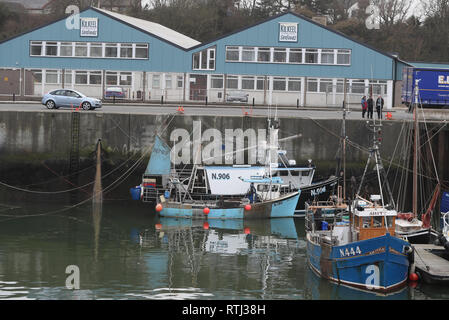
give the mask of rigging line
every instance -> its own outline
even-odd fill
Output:
[[[7,217],[11,219],[4,219],[0,221],[1,222],[7,221],[9,220],[22,218],[33,217],[38,217],[51,215],[56,214],[67,211],[74,208],[86,203],[92,200],[96,195],[94,193],[93,195],[82,201],[78,203],[71,206],[67,207],[61,209],[48,212],[39,214],[23,215],[17,216],[19,215],[6,215],[0,214],[0,217]],[[113,185],[116,181],[120,179],[122,177],[120,177],[117,179],[103,190],[105,190],[109,187]],[[143,159],[144,155],[140,158]],[[127,170],[128,171],[133,167]]]
[[[8,188],[20,191],[35,194],[59,194],[73,191],[84,188],[92,184],[96,181],[92,181],[81,186],[74,188],[64,190],[54,191],[39,191],[31,190],[11,185],[8,184],[1,181],[0,180],[0,185],[1,185]],[[132,159],[130,158],[129,158],[117,167],[112,170],[102,177],[103,178],[104,178],[116,171],[124,165],[129,161]],[[82,191],[86,192],[85,190]]]
[[[63,178],[62,178],[64,181],[75,187],[78,187],[79,189],[87,194],[89,194],[89,192],[85,190],[81,187],[79,187],[67,179]],[[45,167],[46,167],[49,171],[58,176],[58,174],[53,170],[47,166],[43,163],[41,164]]]
[[[56,181],[62,178],[68,178],[72,176],[72,175],[79,174],[82,172],[87,171],[87,170],[92,168],[95,167],[95,163],[94,165],[89,166],[78,171],[67,175],[59,175],[55,178],[50,179],[46,181],[29,184],[25,185],[24,187],[36,186],[38,185],[47,184],[51,182]]]
[[[429,147],[431,155],[431,160],[432,158],[433,165],[435,172],[435,173],[438,183],[440,183],[438,175],[438,171],[437,170],[433,153],[432,147],[430,141],[428,130],[428,129],[424,112],[421,105],[421,110],[424,121],[424,125],[426,129],[426,131],[425,129],[428,139],[429,143]],[[445,123],[440,129],[444,127],[447,124]]]

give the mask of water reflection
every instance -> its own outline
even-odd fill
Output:
[[[304,220],[289,218],[265,220],[217,220],[199,221],[187,219],[160,218],[141,204],[117,203],[104,202],[100,210],[92,204],[61,215],[10,220],[0,223],[0,299],[15,299],[290,299],[430,299],[447,298],[445,291],[419,285],[416,289],[406,288],[397,294],[385,297],[378,296],[331,283],[316,276],[307,266],[304,226]],[[68,265],[78,265],[80,270],[80,290],[71,291],[65,288],[66,275],[65,270]],[[55,208],[38,207],[39,212]]]

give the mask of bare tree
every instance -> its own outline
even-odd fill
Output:
[[[398,22],[403,23],[406,19],[413,1],[407,0],[373,0],[373,4],[378,8],[379,12],[380,24],[387,26],[391,26]]]

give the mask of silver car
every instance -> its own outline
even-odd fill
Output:
[[[46,106],[49,109],[57,109],[60,107],[66,107],[75,108],[80,107],[85,110],[89,110],[102,107],[102,103],[99,99],[88,97],[81,93],[75,90],[67,89],[56,89],[44,95],[42,99],[42,104]]]

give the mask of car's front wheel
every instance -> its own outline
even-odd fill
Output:
[[[83,102],[82,104],[82,108],[85,110],[89,110],[91,109],[91,105],[90,103],[86,101],[87,102]]]
[[[52,109],[56,108],[56,105],[54,101],[52,100],[48,100],[46,103],[47,110],[48,109]]]

